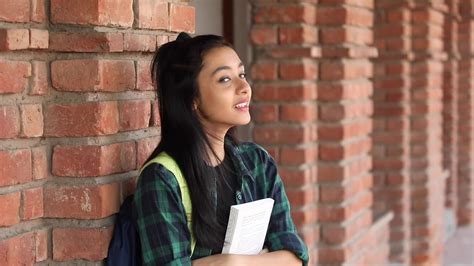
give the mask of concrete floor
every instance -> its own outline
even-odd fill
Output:
[[[470,226],[466,227],[461,227],[457,229],[453,236],[449,238],[445,245],[444,260],[443,266],[474,266],[474,226]]]

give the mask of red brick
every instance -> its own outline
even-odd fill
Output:
[[[254,64],[253,63],[251,73],[252,71],[252,79],[255,80],[276,80],[277,78],[277,64],[272,62],[259,62]]]
[[[136,89],[141,90],[154,90],[153,84],[151,76],[151,61],[147,60],[141,60],[137,61],[137,80]]]
[[[366,156],[362,158],[341,163],[333,162],[335,163],[324,163],[320,162],[318,165],[317,172],[318,181],[322,183],[329,182],[329,183],[340,182],[344,182],[356,176],[366,172],[372,169],[372,160]]]
[[[161,138],[157,137],[149,137],[151,138],[146,138],[137,140],[137,168],[140,168],[151,154],[157,146]]]
[[[282,44],[313,44],[317,43],[318,39],[318,34],[316,28],[307,25],[295,26],[279,27],[279,42]]]
[[[124,38],[124,50],[127,51],[137,51],[152,52],[156,50],[156,36],[154,35],[135,34],[133,33],[125,33]]]
[[[276,104],[255,104],[251,106],[251,112],[252,120],[258,122],[275,122],[279,120],[279,116],[278,105]]]
[[[42,106],[39,104],[30,104],[28,105],[23,105],[20,107],[21,115],[21,120],[22,128],[21,137],[39,137],[43,135],[43,119]]]
[[[50,5],[51,7],[51,20],[54,24],[58,23],[75,24],[109,25],[116,25],[124,27],[131,27],[134,21],[132,6],[132,0],[117,1],[111,0],[86,0],[79,2],[64,0],[52,0]]]
[[[0,218],[0,227],[3,227],[13,225],[19,223],[20,219],[19,217],[20,201],[20,195],[19,191],[14,193],[0,195],[0,213],[2,213],[1,217]]]
[[[30,0],[22,0],[14,1],[2,0],[0,3],[0,21],[15,22],[29,22],[30,16]]]
[[[299,165],[315,163],[317,161],[318,153],[317,148],[312,146],[308,147],[281,147],[281,165]]]
[[[151,104],[149,100],[134,100],[132,101],[124,101],[120,102],[119,106],[120,124],[121,131],[127,131],[140,129],[148,127],[150,123],[151,113]]]
[[[98,0],[89,0],[78,2],[74,1],[62,0],[51,0],[50,7],[51,15],[51,22],[56,24],[57,23],[84,24],[93,24],[97,25],[99,21],[99,11]]]
[[[364,211],[361,215],[354,220],[349,223],[341,224],[343,225],[322,226],[322,238],[326,243],[333,244],[341,244],[352,239],[352,237],[358,233],[363,231],[370,227],[372,220],[372,216],[370,211]]]
[[[103,32],[86,32],[88,33],[80,32],[50,32],[50,40],[49,47],[51,50],[65,52],[123,52],[123,33]]]
[[[269,84],[255,84],[253,87],[253,97],[255,100],[272,101],[292,101],[311,100],[315,100],[317,97],[317,91],[315,83],[305,83],[300,85],[291,85]]]
[[[190,6],[174,4],[175,3],[170,3],[170,30],[175,32],[179,32],[183,31],[192,33],[195,29],[195,11],[194,7]]]
[[[300,46],[292,47],[282,47],[279,46],[275,47],[267,48],[267,53],[272,56],[270,57],[277,58],[317,58],[321,57],[321,49],[318,47],[304,47]]]
[[[119,0],[121,1],[113,0],[99,0],[99,21],[101,25],[114,25],[128,28],[132,27],[134,21],[133,4],[133,0]]]
[[[347,122],[339,124],[333,123],[335,124],[327,124],[319,126],[318,131],[318,137],[323,140],[334,140],[332,141],[341,140],[347,140],[356,137],[364,136],[368,134],[372,131],[372,121],[368,119],[360,119],[355,121]]]
[[[415,10],[412,12],[411,21],[415,23],[425,23],[428,21],[433,24],[442,25],[444,21],[444,17],[443,13],[433,9],[425,10],[427,9],[421,9],[419,10]]]
[[[316,208],[304,208],[306,209],[296,210],[292,210],[291,215],[294,222],[297,227],[301,227],[305,225],[311,225],[317,222],[318,218],[317,210],[314,209]]]
[[[27,189],[22,192],[23,203],[22,216],[22,220],[30,220],[43,217],[43,187],[36,187],[38,188]]]
[[[48,89],[48,68],[46,62],[42,61],[34,61],[32,62],[33,68],[33,76],[31,89],[29,93],[29,95],[44,95],[47,93]]]
[[[309,127],[289,126],[269,126],[265,127],[255,127],[253,133],[254,140],[259,143],[266,144],[298,144],[307,142],[311,140],[311,130]]]
[[[322,7],[317,9],[317,23],[321,25],[351,25],[363,27],[372,27],[374,18],[373,13],[366,9],[359,8],[347,6],[331,6],[330,8],[326,8]]]
[[[32,171],[33,179],[36,180],[43,179],[47,177],[48,177],[48,163],[46,151],[45,147],[35,147],[37,148],[32,148],[31,153],[32,151]]]
[[[357,214],[362,210],[368,208],[372,205],[372,194],[368,190],[363,192],[359,192],[357,195],[353,195],[353,199],[352,199],[345,204],[339,206],[337,205],[321,205],[318,210],[318,218],[323,222],[341,222],[350,220]]]
[[[48,257],[48,231],[46,230],[43,230],[35,232],[35,246],[36,262],[40,262],[46,260]]]
[[[9,150],[0,151],[0,160],[3,164],[0,164],[0,186],[9,186],[29,182],[32,178],[31,158],[31,154],[30,150],[24,149],[22,150]]]
[[[164,44],[170,41],[169,38],[169,36],[162,35],[158,35],[157,38],[157,47],[159,47]]]
[[[44,135],[49,136],[61,137],[70,136],[90,136],[105,135],[117,133],[119,129],[117,102],[89,102],[91,103],[73,104],[68,105],[64,104],[54,104],[46,107],[44,114],[45,118]]]
[[[13,138],[17,137],[20,131],[20,119],[18,110],[17,106],[0,106],[0,139],[4,139]]]
[[[303,206],[315,203],[317,198],[317,190],[313,187],[305,187],[307,188],[293,189],[287,189],[286,192],[292,208],[297,207]]]
[[[136,0],[137,12],[137,24],[139,28],[152,29],[160,29],[167,30],[169,27],[169,19],[170,21],[168,10],[168,3],[164,2],[149,0]]]
[[[320,203],[342,203],[348,199],[349,199],[355,195],[359,192],[373,187],[373,178],[371,174],[366,174],[362,176],[352,180],[346,185],[337,185],[333,184],[327,185],[320,185]]]
[[[311,184],[315,182],[316,175],[312,173],[311,169],[309,168],[298,169],[294,169],[294,167],[285,167],[283,166],[279,168],[279,173],[285,185],[285,187],[289,187],[294,186],[299,187],[303,186],[307,184]]]
[[[317,64],[311,62],[307,62],[303,62],[293,63],[281,63],[279,67],[279,71],[280,77],[284,80],[291,80],[304,79],[313,80],[317,78],[318,74],[318,69]]]
[[[281,6],[271,5],[256,6],[256,11],[253,18],[255,23],[303,23],[314,24],[316,20],[315,18],[316,10],[314,6],[308,5],[283,5]]]
[[[151,121],[151,125],[149,126],[155,126],[153,127],[160,126],[160,119],[159,108],[159,104],[157,100],[156,99],[152,101]]]
[[[30,37],[29,48],[34,49],[47,49],[49,45],[49,34],[48,30],[38,29],[30,29]]]
[[[54,175],[60,176],[83,177],[101,176],[130,171],[136,169],[136,150],[134,142],[124,142],[101,146],[57,146],[54,148],[52,160],[52,171]]]
[[[314,121],[317,117],[317,109],[315,105],[305,104],[286,104],[281,106],[281,120],[283,121],[296,122],[307,122]]]
[[[348,43],[362,45],[368,45],[373,43],[373,34],[371,30],[367,28],[362,28],[351,26],[347,26],[343,28],[339,27],[323,28],[320,31],[320,39],[322,43],[327,44],[337,44]]]
[[[329,101],[338,100],[350,100],[363,98],[367,98],[372,95],[373,87],[372,83],[367,80],[358,80],[360,81],[342,82],[320,83],[318,86],[318,99]]]
[[[367,101],[363,101],[347,103],[343,104],[324,104],[320,105],[319,112],[319,118],[324,121],[336,121],[344,119],[350,119],[360,117],[367,117],[373,115],[373,103],[368,100]]]
[[[338,6],[342,4],[345,4],[353,6],[364,7],[369,9],[373,9],[374,5],[374,0],[319,0],[319,2],[317,3],[324,4],[329,6],[331,5]]]
[[[29,33],[28,29],[0,29],[0,51],[18,50],[27,49],[28,49],[30,41],[29,38]]]
[[[35,254],[34,252],[35,248],[35,244],[34,233],[30,233],[32,232],[17,236],[0,241],[0,265],[34,265],[35,259]],[[25,252],[27,251],[33,251],[31,252]]]
[[[106,91],[119,91],[130,90],[135,88],[135,68],[134,63],[130,61],[109,60],[107,61],[101,61],[100,66],[100,71],[99,75],[101,80],[101,87]]]
[[[252,28],[250,34],[250,38],[252,42],[253,43],[257,45],[263,45],[276,44],[277,42],[277,29],[275,26],[267,27],[269,26],[263,27],[259,27],[257,26]]]
[[[51,72],[52,84],[57,90],[66,91],[100,91],[111,92],[124,91],[130,89],[134,89],[135,85],[135,69],[133,61],[117,60],[104,60],[81,59],[77,60],[64,60],[54,61],[51,66]]]
[[[330,58],[356,58],[360,59],[365,58],[374,58],[378,56],[378,52],[376,48],[374,47],[366,47],[362,46],[356,47],[357,46],[351,47],[342,47],[326,46],[328,47],[323,47],[321,53],[323,57]]]
[[[95,219],[105,218],[115,213],[119,210],[120,198],[120,191],[118,183],[110,183],[112,184],[107,184],[87,186],[71,186],[49,185],[44,188],[44,217],[53,218]]]
[[[321,80],[335,80],[346,79],[367,78],[373,76],[373,72],[372,65],[369,61],[363,60],[344,60],[346,61],[327,62],[323,62],[320,67],[321,71]]]
[[[107,255],[108,247],[112,234],[113,227],[109,226],[110,227],[92,228],[54,228],[52,234],[52,249],[54,261],[66,261],[80,259],[95,261],[104,259]],[[90,243],[94,243],[93,247],[91,247]]]
[[[14,61],[6,61],[0,60],[0,84],[3,84],[0,87],[0,94],[7,93],[19,93],[28,87],[29,81],[28,77],[32,76],[31,75],[31,66],[28,62]]]
[[[45,1],[46,0],[32,0],[31,3],[31,21],[39,23],[42,23],[46,21]]]

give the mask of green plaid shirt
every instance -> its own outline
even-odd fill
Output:
[[[134,202],[137,212],[137,220],[144,265],[191,265],[191,260],[211,255],[213,250],[197,244],[191,258],[190,234],[187,224],[184,207],[181,202],[180,188],[176,179],[172,173],[159,164],[151,164],[144,169],[139,179],[134,197]],[[235,194],[237,204],[249,202],[269,197],[275,200],[268,230],[264,245],[269,251],[288,250],[292,252],[301,259],[305,266],[308,261],[307,247],[298,235],[290,215],[290,206],[280,177],[277,172],[276,164],[269,154],[261,147],[252,143],[242,143],[235,147],[226,144],[226,148],[231,148],[233,164],[239,173],[238,188]]]

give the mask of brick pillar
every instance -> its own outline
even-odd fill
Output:
[[[388,253],[388,223],[391,218],[383,215],[374,219],[372,213],[373,195],[371,189],[373,183],[371,150],[372,146],[371,134],[373,125],[371,117],[373,113],[373,103],[371,99],[373,88],[371,80],[373,76],[373,66],[370,59],[378,54],[373,45],[373,1],[342,1],[320,0],[317,9],[317,22],[320,29],[320,38],[322,53],[318,86],[318,134],[319,148],[318,171],[318,184],[320,188],[320,201],[318,207],[319,219],[321,227],[321,241],[319,245],[319,262],[323,265],[340,265],[344,264],[367,265],[383,265],[387,263]]]
[[[445,176],[442,165],[442,97],[443,63],[446,57],[443,50],[443,31],[444,13],[447,8],[443,1],[417,1],[413,3],[411,20],[412,26],[411,42],[413,55],[410,59],[411,69],[411,123],[410,134],[411,144],[411,197],[412,233],[411,237],[412,243],[412,263],[430,265],[441,263],[444,237],[444,192]]]
[[[372,154],[374,165],[374,218],[388,211],[394,211],[394,218],[390,225],[390,261],[410,265],[410,173],[410,116],[410,65],[407,59],[411,51],[409,37],[411,33],[410,14],[410,8],[408,2],[404,0],[376,0],[375,35],[375,42],[378,49],[378,56],[375,60],[374,91],[374,146]]]
[[[117,212],[122,198],[131,193],[138,169],[159,140],[159,125],[156,103],[149,72],[150,59],[157,46],[174,37],[178,31],[194,31],[194,8],[175,1],[121,0],[48,1],[36,0],[0,1],[0,141],[0,265],[31,265],[37,262],[51,264],[62,262],[69,264],[100,261],[105,257],[112,231],[112,215]]]
[[[251,40],[254,46],[254,60],[252,69],[253,91],[252,119],[254,123],[253,136],[254,141],[265,146],[275,159],[279,166],[279,171],[285,185],[287,194],[291,204],[293,218],[300,234],[309,248],[311,265],[315,265],[318,261],[316,244],[319,237],[319,228],[317,222],[316,204],[318,197],[318,188],[316,184],[316,164],[317,160],[316,127],[317,110],[316,103],[316,80],[318,76],[318,66],[315,58],[319,56],[319,49],[315,46],[318,41],[317,29],[314,24],[316,12],[313,1],[295,1],[275,4],[270,1],[260,1],[254,0],[252,4],[253,24],[251,30]]]
[[[461,21],[459,25],[459,50],[461,58],[459,64],[459,72],[458,117],[459,121],[458,148],[458,165],[457,169],[458,181],[458,205],[457,216],[459,224],[470,224],[474,223],[474,82],[473,78],[474,72],[474,60],[473,56],[474,52],[474,4],[470,1],[461,1],[459,9],[461,17]]]
[[[459,0],[446,0],[448,7],[445,18],[444,25],[444,44],[447,55],[447,59],[444,63],[443,72],[443,167],[449,174],[446,180],[446,196],[445,205],[447,209],[447,226],[454,224],[455,214],[458,207],[458,174],[457,170],[458,164],[458,139],[459,129],[458,106],[459,97],[458,92],[459,82],[459,64],[460,56],[458,48],[458,44],[459,40],[458,36],[459,14]],[[447,231],[452,233],[452,230]]]

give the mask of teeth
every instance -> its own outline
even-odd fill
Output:
[[[240,103],[242,104],[237,104],[236,107],[239,108],[243,108],[248,106],[248,103]]]

